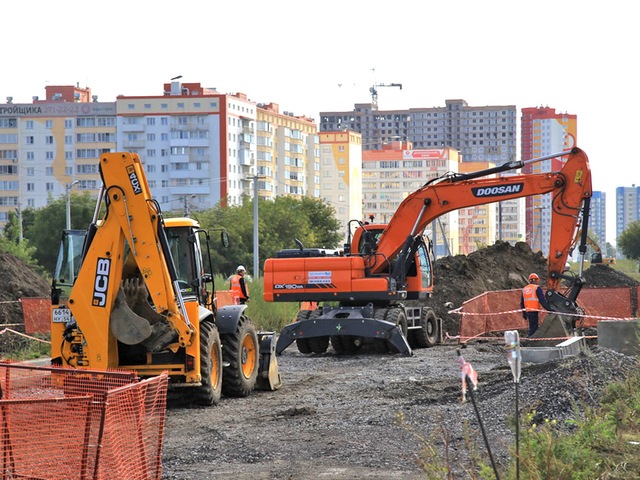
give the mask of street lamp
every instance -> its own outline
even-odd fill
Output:
[[[71,220],[70,199],[70,191],[74,185],[75,185],[81,182],[78,180],[76,180],[71,183],[67,183],[66,186],[66,230],[70,230],[71,228]]]
[[[249,180],[252,180],[254,185],[253,199],[254,203],[253,207],[254,207],[253,244],[253,268],[254,278],[257,279],[259,278],[259,250],[258,227],[258,179],[262,179],[265,178],[265,175],[256,175],[245,177]]]

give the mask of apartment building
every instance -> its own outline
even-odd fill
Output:
[[[577,132],[577,115],[565,113],[556,113],[554,108],[544,107],[522,108],[521,127],[521,154],[523,159],[539,158],[556,153],[567,151],[576,146]],[[551,211],[551,194],[526,197],[525,205],[526,238],[533,249],[541,251],[544,255],[548,256],[552,212]],[[524,173],[542,173],[561,169],[566,157],[558,157],[530,164],[523,168]]]
[[[416,149],[441,148],[456,148],[466,161],[490,161],[497,164],[515,160],[517,149],[517,118],[515,105],[472,107],[464,99],[445,100],[445,107],[415,108],[396,110],[378,110],[377,103],[363,104],[355,104],[353,111],[331,112],[320,112],[320,131],[352,130],[362,133],[364,150],[381,150],[384,145],[397,141],[410,141]]]
[[[335,208],[336,217],[340,222],[345,236],[344,240],[347,241],[347,232],[350,220],[363,220],[362,165],[362,137],[359,133],[350,131],[340,131],[338,132],[323,132],[319,133],[320,145],[320,197],[326,201]]]
[[[640,221],[640,188],[634,184],[630,187],[616,187],[616,237],[619,237],[622,232],[628,227],[630,223]]]
[[[593,191],[590,204],[589,229],[594,232],[601,247],[604,253],[607,240],[606,235],[606,192],[600,191]]]
[[[364,104],[355,104],[353,110],[337,112],[320,112],[320,132],[329,131],[352,130],[362,133],[364,150],[382,150],[385,145],[400,141],[409,141],[415,149],[436,149],[451,148],[457,150],[463,162],[490,162],[497,165],[516,160],[517,150],[517,117],[515,105],[473,107],[461,99],[445,100],[445,107],[417,108],[394,110],[378,110],[377,102]],[[502,215],[499,229],[494,240],[499,239],[513,243],[525,240],[524,229],[524,199],[501,202],[499,210]]]
[[[457,149],[413,149],[411,143],[395,141],[376,150],[364,150],[362,156],[362,172],[363,212],[366,219],[371,219],[375,222],[388,223],[406,196],[417,190],[430,180],[439,177],[448,172],[457,172],[460,162],[460,157]],[[459,216],[461,211],[456,210],[440,217],[425,233],[433,239],[436,255],[440,256],[460,253]]]
[[[68,194],[73,190],[97,192],[101,184],[98,169],[98,159],[101,153],[114,150],[116,146],[116,102],[98,102],[98,97],[91,94],[91,89],[77,86],[45,86],[45,99],[34,96],[30,104],[16,103],[8,96],[6,104],[0,104],[0,226],[6,222],[10,212],[17,212],[27,207],[37,208],[45,206],[52,200]]]
[[[280,111],[277,104],[257,104],[242,94],[222,94],[211,88],[204,88],[198,83],[182,83],[174,81],[163,85],[162,95],[129,96],[121,95],[113,102],[99,102],[89,89],[76,86],[47,86],[45,100],[33,97],[33,104],[8,103],[0,106],[0,226],[7,221],[9,213],[28,207],[38,208],[75,190],[89,191],[96,196],[101,185],[98,169],[99,154],[110,151],[128,151],[137,153],[143,162],[150,186],[162,209],[191,211],[215,206],[219,201],[236,206],[254,195],[256,180],[259,198],[272,198],[278,195],[320,196],[319,138],[314,120]]]
[[[304,116],[297,116],[288,111],[280,112],[278,103],[257,104],[256,134],[257,150],[257,170],[260,198],[272,199],[279,195],[288,195],[300,198],[306,196],[317,198],[321,197],[320,158],[320,141],[314,120]]]

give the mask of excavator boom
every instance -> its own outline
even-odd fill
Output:
[[[584,201],[590,198],[592,193],[591,173],[586,153],[576,148],[571,151],[523,162],[516,162],[482,172],[476,172],[476,175],[485,175],[519,168],[528,163],[566,155],[567,159],[562,169],[558,172],[519,175],[493,178],[475,178],[474,174],[448,176],[436,183],[426,185],[411,194],[401,203],[377,242],[375,255],[393,261],[403,247],[406,239],[425,229],[432,221],[448,212],[462,208],[523,197],[552,193],[552,214],[551,237],[549,252],[549,280],[547,286],[555,290],[560,280],[559,276],[563,271],[576,228],[580,223],[580,216]],[[384,270],[384,263],[378,262],[372,256],[371,271],[375,274]]]

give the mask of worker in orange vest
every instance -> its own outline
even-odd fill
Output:
[[[543,309],[550,310],[542,289],[539,285],[539,276],[535,273],[531,273],[529,276],[529,284],[522,289],[521,300],[521,309],[523,309],[523,318],[529,322],[529,331],[528,336],[531,337],[539,327],[539,310]]]
[[[231,277],[230,282],[230,288],[235,296],[238,300],[240,304],[245,304],[249,299],[249,291],[244,277],[246,273],[246,269],[241,265],[239,265],[236,270],[236,274]]]

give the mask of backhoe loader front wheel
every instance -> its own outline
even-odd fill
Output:
[[[200,340],[201,386],[197,387],[193,399],[196,404],[204,406],[209,406],[217,404],[220,400],[222,391],[223,365],[223,356],[220,336],[217,328],[212,322],[202,322],[200,325]]]
[[[222,355],[225,366],[222,381],[222,391],[225,396],[236,397],[246,397],[254,390],[257,380],[260,356],[258,338],[254,325],[248,317],[241,315],[235,333],[223,335],[223,342]]]

